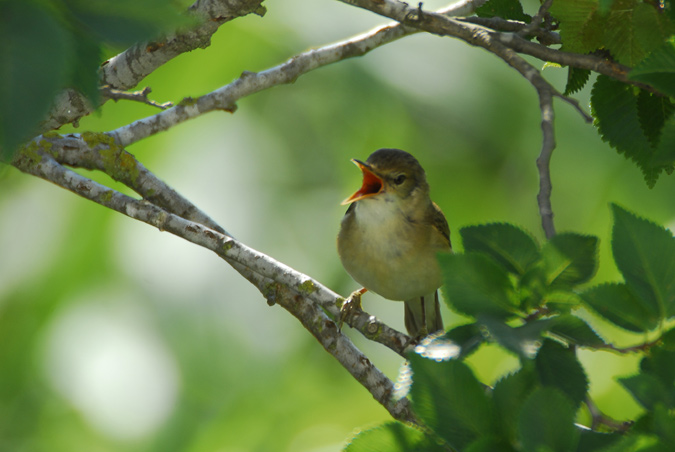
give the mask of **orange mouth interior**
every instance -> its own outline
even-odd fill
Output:
[[[353,161],[361,170],[363,174],[363,180],[361,188],[358,190],[348,198],[344,200],[341,204],[344,205],[378,194],[382,189],[383,185],[381,179],[370,170],[370,168],[360,161],[354,159]]]

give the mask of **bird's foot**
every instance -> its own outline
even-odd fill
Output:
[[[340,308],[340,313],[338,321],[338,331],[341,331],[342,326],[345,321],[349,318],[356,314],[362,313],[361,297],[367,290],[366,288],[362,288],[351,293],[349,297],[345,299]]]

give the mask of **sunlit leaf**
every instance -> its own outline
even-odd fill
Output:
[[[419,451],[440,452],[444,450],[434,441],[421,431],[398,422],[389,422],[364,431],[357,434],[344,449],[345,452],[407,452],[415,450]]]

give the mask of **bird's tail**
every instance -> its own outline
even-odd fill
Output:
[[[414,338],[418,338],[444,329],[440,309],[438,291],[436,291],[423,297],[418,297],[404,302],[405,308],[405,325],[409,335]]]

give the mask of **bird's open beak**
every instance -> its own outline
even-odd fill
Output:
[[[361,170],[363,174],[363,182],[361,188],[358,190],[348,198],[340,204],[345,205],[380,193],[383,187],[382,179],[375,174],[367,164],[356,159],[351,159]]]

